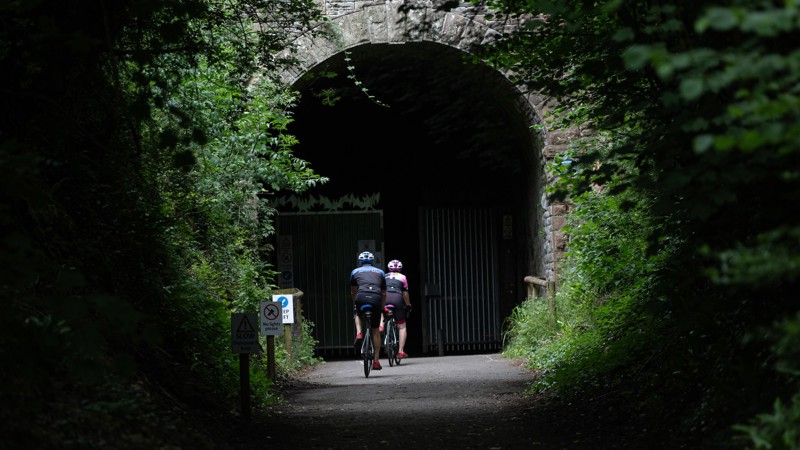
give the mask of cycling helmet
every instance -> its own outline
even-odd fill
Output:
[[[368,263],[372,263],[374,260],[374,256],[371,252],[366,251],[361,253],[358,256],[358,260],[361,265]]]
[[[393,260],[389,262],[387,266],[390,272],[397,272],[401,271],[403,266],[401,262],[398,260]]]

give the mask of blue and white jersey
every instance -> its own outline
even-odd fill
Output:
[[[358,286],[358,292],[378,293],[387,289],[384,271],[374,266],[368,265],[364,265],[355,269],[351,272],[350,279],[351,286]]]

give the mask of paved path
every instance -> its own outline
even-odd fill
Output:
[[[490,449],[527,448],[539,444],[526,428],[530,400],[525,397],[524,390],[531,377],[530,373],[497,354],[484,354],[467,356],[421,357],[405,359],[400,366],[390,367],[384,358],[382,371],[371,371],[369,378],[364,377],[361,362],[357,360],[330,361],[315,367],[304,376],[302,382],[290,389],[283,404],[271,411],[282,429],[266,438],[274,445],[301,448],[482,448]]]

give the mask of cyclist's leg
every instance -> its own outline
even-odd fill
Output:
[[[405,308],[403,304],[399,305],[401,306],[395,308],[395,320],[397,325],[398,333],[399,346],[398,351],[398,355],[405,355],[404,347],[407,339],[406,318]]]
[[[406,323],[398,324],[397,325],[399,337],[399,345],[398,354],[404,354],[404,347],[406,342],[407,336],[407,332]]]
[[[354,314],[353,312],[355,326],[356,330],[356,335],[362,334],[363,327],[362,320],[358,313],[357,312],[355,305],[354,307]]]
[[[398,309],[402,308],[403,302],[402,298],[399,294],[387,293],[386,300],[386,307],[392,307],[392,313],[395,320],[397,319]],[[382,316],[382,321],[381,325],[385,331],[385,324]]]
[[[359,357],[363,349],[362,349],[364,340],[363,335],[363,319],[356,305],[354,305],[353,318],[355,326],[356,333],[353,345],[354,350],[357,358]]]
[[[374,354],[374,361],[377,362],[379,361],[380,352],[381,348],[381,337],[379,329],[377,327],[373,327],[371,330],[375,351]]]
[[[361,341],[360,348],[360,354],[362,358],[367,358],[367,357],[370,353],[371,349],[371,345],[370,344],[372,343],[371,339],[363,339],[363,338],[359,340]]]

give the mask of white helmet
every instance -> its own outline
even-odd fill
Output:
[[[368,263],[372,263],[374,260],[374,255],[370,252],[366,251],[361,253],[358,256],[358,260],[361,265]]]

